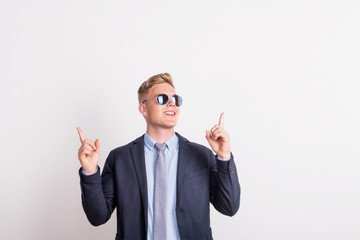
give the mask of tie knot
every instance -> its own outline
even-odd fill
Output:
[[[158,151],[164,151],[166,147],[166,144],[164,143],[156,143],[155,146],[156,147]]]

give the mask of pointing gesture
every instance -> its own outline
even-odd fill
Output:
[[[100,143],[99,139],[96,139],[95,144],[93,141],[86,139],[81,129],[78,126],[77,130],[79,134],[81,145],[78,152],[78,157],[79,159],[84,172],[87,174],[91,174],[95,172],[99,161],[100,155]]]
[[[213,151],[218,154],[218,155],[221,159],[226,160],[230,159],[231,155],[230,150],[230,141],[229,136],[225,130],[224,129],[224,114],[223,112],[220,116],[219,123],[214,126],[210,131],[206,129],[206,138],[210,145]]]

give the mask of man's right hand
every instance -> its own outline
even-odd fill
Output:
[[[97,138],[95,142],[94,142],[90,140],[86,139],[81,129],[78,126],[77,130],[79,134],[81,145],[78,152],[78,157],[80,161],[83,170],[85,174],[91,174],[95,173],[100,157],[100,142]]]

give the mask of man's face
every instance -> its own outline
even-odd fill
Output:
[[[159,129],[169,129],[174,128],[178,120],[180,112],[180,107],[177,107],[170,97],[176,93],[174,88],[170,85],[166,83],[161,83],[163,84],[158,84],[149,89],[148,93],[145,99],[148,100],[144,103],[140,103],[139,108],[140,112],[142,113],[145,118],[147,122],[148,128]],[[167,94],[169,97],[168,103],[161,105],[157,102],[156,97],[160,94]]]

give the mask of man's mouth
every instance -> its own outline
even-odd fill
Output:
[[[176,113],[172,111],[166,111],[165,114],[166,115],[174,116]]]

